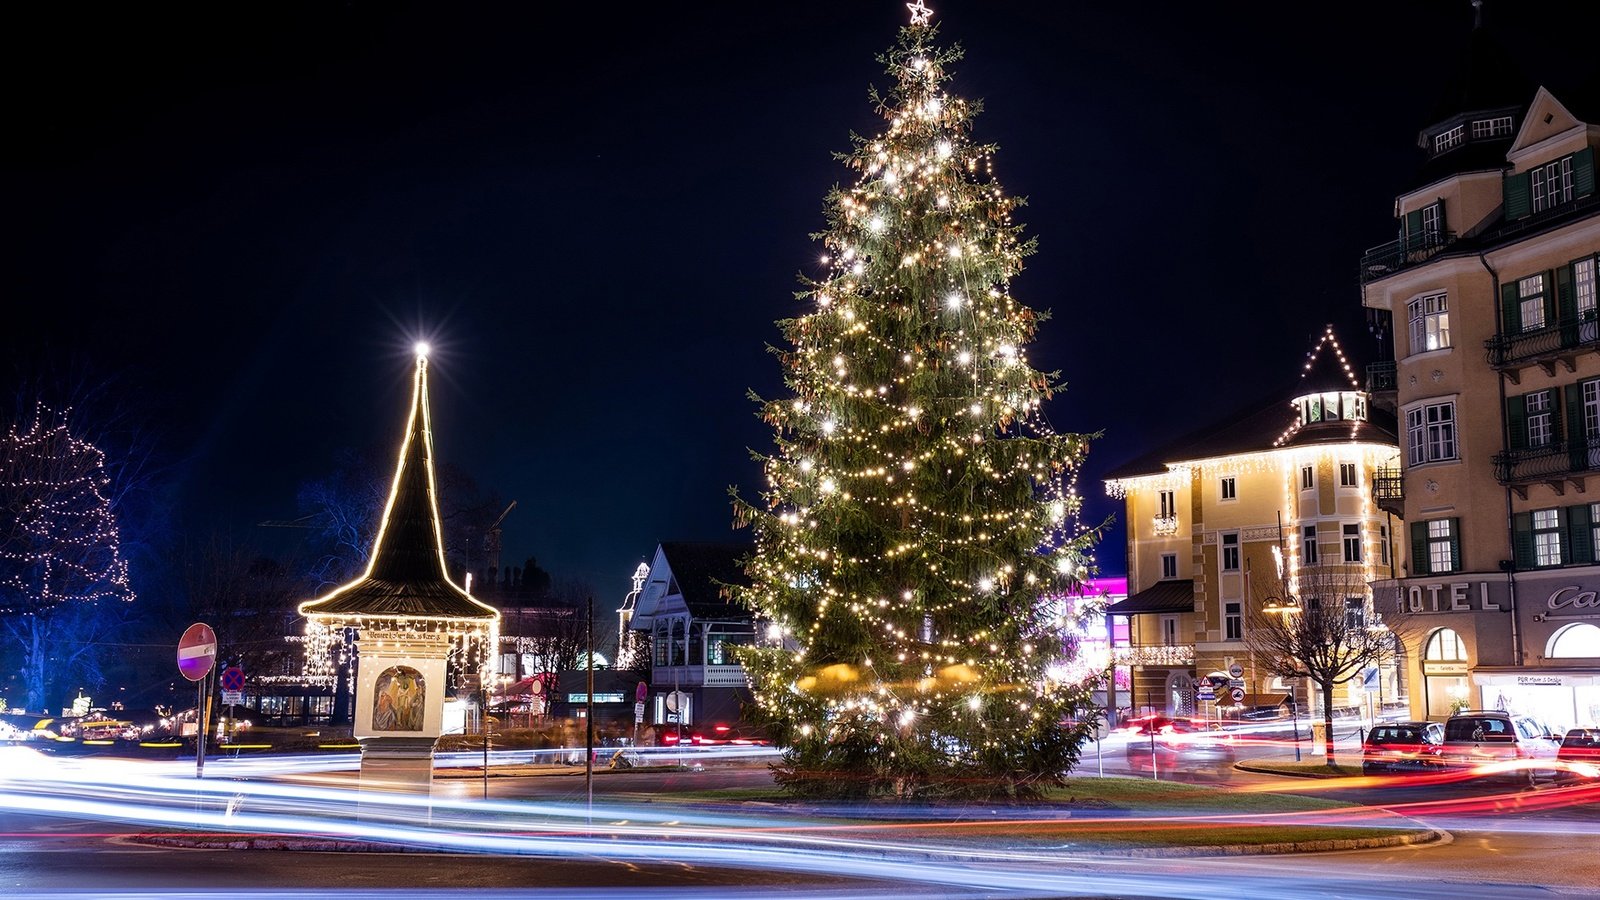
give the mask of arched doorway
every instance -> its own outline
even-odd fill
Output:
[[[1168,714],[1176,716],[1194,716],[1194,698],[1193,677],[1185,670],[1170,671],[1167,679],[1165,695]]]
[[[1468,660],[1465,646],[1457,632],[1449,628],[1439,628],[1430,634],[1425,644],[1422,663],[1425,703],[1425,716],[1430,719],[1441,719],[1449,716],[1453,710],[1469,704]]]

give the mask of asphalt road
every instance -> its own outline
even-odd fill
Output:
[[[478,898],[536,890],[541,897],[617,896],[645,889],[654,897],[767,896],[804,897],[1085,896],[1306,897],[1451,897],[1455,900],[1533,896],[1595,896],[1600,882],[1600,805],[1527,808],[1518,798],[1549,798],[1550,786],[1528,792],[1504,785],[1466,784],[1339,789],[1333,795],[1357,803],[1396,807],[1442,800],[1466,800],[1470,814],[1424,815],[1422,820],[1451,830],[1452,841],[1422,847],[1300,855],[1290,863],[1280,857],[1128,860],[1065,857],[1007,862],[1000,871],[1013,878],[1035,873],[1050,887],[1021,891],[983,887],[982,872],[970,880],[981,887],[940,886],[925,861],[892,877],[840,876],[820,856],[812,871],[772,870],[757,866],[627,863],[608,858],[604,839],[587,856],[560,858],[401,853],[348,853],[179,849],[145,846],[127,838],[135,827],[0,815],[0,887],[11,897],[60,896],[64,893],[139,896],[182,894],[210,897],[303,896],[336,889],[342,896],[447,896],[451,889],[469,890]],[[595,797],[602,802],[641,802],[687,790],[768,785],[771,778],[764,765],[711,766],[702,771],[607,773],[594,778]],[[580,768],[567,774],[489,779],[493,798],[581,803],[586,795]],[[1238,773],[1222,789],[1267,783],[1322,793],[1331,783]],[[1103,761],[1090,747],[1081,773],[1125,774],[1120,748],[1106,747]],[[479,797],[481,780],[452,777],[435,782],[441,796]],[[940,862],[951,873],[964,868],[958,863]]]

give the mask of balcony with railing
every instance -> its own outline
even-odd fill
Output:
[[[1405,269],[1425,262],[1455,241],[1455,232],[1446,230],[1428,230],[1404,236],[1397,240],[1368,249],[1361,258],[1360,283],[1366,284],[1396,273]]]
[[[1195,646],[1191,644],[1157,644],[1116,647],[1112,653],[1114,665],[1126,665],[1183,666],[1193,665],[1195,660]]]
[[[1486,356],[1490,366],[1507,370],[1522,366],[1539,364],[1553,375],[1556,362],[1563,362],[1569,370],[1575,369],[1572,360],[1582,352],[1600,349],[1600,323],[1591,310],[1576,318],[1561,318],[1548,327],[1512,334],[1497,335],[1485,341]],[[1518,382],[1514,372],[1507,371],[1513,382]]]
[[[1507,451],[1497,454],[1493,459],[1497,481],[1504,485],[1516,487],[1538,482],[1557,482],[1595,472],[1600,472],[1600,436],[1569,441],[1554,442],[1541,446]]]
[[[1370,394],[1375,393],[1396,391],[1398,386],[1397,373],[1397,363],[1393,360],[1383,360],[1369,363],[1366,368],[1366,391]]]
[[[1397,467],[1377,468],[1373,474],[1373,500],[1379,508],[1403,517],[1404,513],[1404,483],[1402,470]]]

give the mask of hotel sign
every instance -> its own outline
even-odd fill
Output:
[[[1508,589],[1504,582],[1479,581],[1475,582],[1458,582],[1404,583],[1400,610],[1407,613],[1466,612],[1508,612],[1511,608]]]
[[[1512,607],[1508,587],[1503,580],[1467,582],[1403,582],[1399,601],[1400,611],[1404,613],[1509,612]],[[1600,619],[1600,591],[1575,584],[1552,588],[1521,583],[1524,611],[1534,612],[1537,619]]]

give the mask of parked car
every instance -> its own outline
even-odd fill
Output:
[[[1445,723],[1441,760],[1447,767],[1466,768],[1518,760],[1554,760],[1558,755],[1560,739],[1533,718],[1500,710],[1463,710],[1451,716]],[[1533,784],[1539,771],[1535,767],[1516,770],[1511,774]]]
[[[1125,749],[1125,759],[1135,774],[1151,771],[1152,765],[1157,772],[1181,769],[1186,771],[1211,770],[1220,774],[1230,772],[1235,761],[1236,753],[1232,736],[1215,724],[1193,719],[1157,716],[1135,721],[1137,727]]]
[[[1561,771],[1564,778],[1600,779],[1600,728],[1575,728],[1568,731],[1562,741],[1557,757],[1560,762],[1567,764]]]
[[[1437,722],[1409,721],[1376,725],[1369,731],[1363,745],[1362,769],[1364,774],[1401,771],[1436,771],[1441,768],[1441,758],[1445,727]]]

